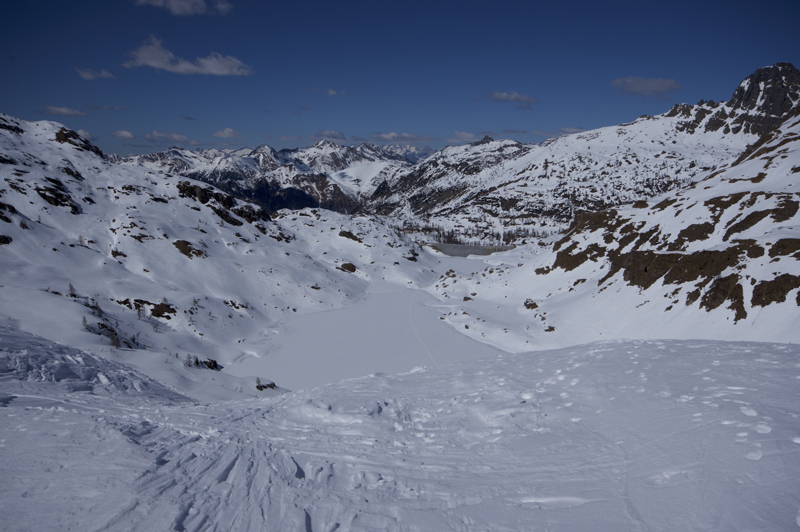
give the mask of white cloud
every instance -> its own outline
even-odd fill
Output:
[[[159,39],[152,35],[137,49],[128,54],[133,58],[122,65],[128,68],[143,66],[148,66],[152,68],[185,75],[192,74],[227,76],[245,76],[252,74],[252,69],[233,56],[224,56],[215,52],[204,58],[197,58],[193,63],[177,57],[171,52],[163,47]]]
[[[121,130],[111,133],[111,136],[122,139],[133,139],[134,135],[130,132],[125,130]]]
[[[188,138],[188,137],[178,134],[156,131],[155,129],[153,132],[144,136],[145,139],[152,142],[162,144],[177,143],[195,145],[202,144],[199,142]]]
[[[75,70],[81,78],[85,80],[104,79],[115,79],[114,75],[104,69],[104,70],[99,71],[88,69],[81,69],[75,68]]]
[[[494,91],[488,91],[487,94],[489,98],[493,101],[501,103],[512,102],[516,102],[519,109],[532,109],[531,105],[538,103],[538,100],[534,97],[519,93],[515,91],[502,92]]]
[[[338,92],[336,90],[332,89],[329,88],[326,92],[327,95],[330,96],[337,96],[344,95],[345,93],[344,89]]]
[[[468,142],[472,142],[480,139],[474,134],[468,132],[458,131],[454,131],[452,137],[447,139],[447,142],[457,143]]]
[[[220,0],[215,3],[215,7],[220,13],[224,15],[230,12],[233,8],[233,4],[224,0]]]
[[[80,137],[84,139],[89,141],[94,140],[94,137],[87,131],[82,129],[78,129],[76,132]]]
[[[44,106],[45,113],[55,115],[65,116],[80,117],[84,117],[88,116],[86,113],[66,107]]]
[[[136,5],[147,5],[166,9],[175,15],[199,15],[211,11],[204,0],[136,0]],[[219,13],[224,15],[230,12],[234,5],[226,0],[219,0],[214,3],[214,9]]]
[[[328,140],[340,142],[344,142],[348,140],[344,133],[338,131],[328,130],[320,130],[315,134],[308,138],[312,141]]]
[[[120,106],[98,105],[94,105],[88,104],[83,107],[92,110],[102,110],[119,111],[123,111],[126,109]]]
[[[532,130],[531,133],[549,138],[553,138],[565,135],[580,133],[586,131],[586,128],[576,127],[565,127],[557,130],[556,131]]]
[[[214,133],[214,137],[227,138],[240,138],[244,136],[231,128],[225,128]]]
[[[667,79],[657,78],[645,78],[634,76],[614,79],[611,84],[625,94],[642,96],[644,98],[651,96],[655,96],[659,99],[664,99],[668,94],[684,88],[677,81],[671,78]]]
[[[575,127],[566,127],[558,129],[557,132],[558,135],[566,135],[578,133],[586,131],[586,129],[585,128]]]
[[[423,142],[431,142],[437,139],[428,135],[418,135],[407,133],[398,133],[394,132],[384,133],[377,132],[369,136],[371,140],[383,142],[404,142],[408,143]]]

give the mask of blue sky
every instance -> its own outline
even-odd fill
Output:
[[[641,115],[664,113],[675,103],[728,99],[740,81],[760,67],[786,61],[800,67],[800,0],[627,2],[447,1],[359,2],[212,0],[6,0],[0,7],[0,111],[27,120],[55,120],[87,133],[103,151],[123,154],[153,152],[171,145],[199,148],[268,144],[278,149],[308,145],[324,137],[345,145],[365,141],[421,144],[435,148],[468,142],[486,135],[535,143],[558,133],[628,122]]]

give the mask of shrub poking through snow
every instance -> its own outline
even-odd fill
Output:
[[[189,258],[197,257],[201,258],[205,256],[205,253],[201,250],[194,248],[190,242],[183,240],[176,240],[173,244],[180,252]]]
[[[339,269],[343,271],[351,273],[355,273],[356,269],[357,269],[356,266],[351,263],[344,263],[337,269]]]
[[[263,384],[261,380],[258,376],[256,379],[256,388],[257,390],[262,391],[266,389],[275,389],[276,386],[274,382],[268,380],[264,383]]]

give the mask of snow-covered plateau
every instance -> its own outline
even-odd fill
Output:
[[[800,526],[800,110],[800,94],[789,89],[781,102],[764,94],[791,65],[748,77],[727,104],[676,105],[668,115],[554,140],[542,148],[492,140],[443,150],[413,164],[399,156],[352,148],[347,158],[328,142],[291,155],[269,149],[191,152],[126,161],[108,156],[62,124],[0,118],[0,530],[315,531],[556,531],[797,530]],[[617,189],[620,198],[575,214],[566,231],[487,256],[450,257],[420,243],[397,225],[419,215],[406,200],[439,181],[471,179],[490,188],[518,173],[518,196],[554,177],[554,168],[581,150],[626,169],[628,177],[662,163],[665,151],[648,145],[693,142],[692,156],[670,158],[662,172],[676,186],[629,198],[614,186],[618,176],[592,173],[596,190]],[[292,178],[308,174],[363,198],[374,185],[386,204],[399,200],[391,218],[361,208],[356,215],[306,205],[300,189],[267,183],[273,201],[296,202],[292,210],[186,176],[186,168],[215,160],[257,173],[268,166]],[[466,209],[435,214],[455,228]],[[560,159],[543,158],[547,146],[559,146]],[[634,144],[626,160],[612,155]],[[486,220],[503,225],[487,206]],[[706,126],[722,109],[721,125]],[[388,176],[382,193],[374,176]]]

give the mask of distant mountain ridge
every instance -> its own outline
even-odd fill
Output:
[[[321,207],[345,213],[354,211],[360,205],[360,199],[370,194],[382,181],[413,164],[402,154],[403,150],[396,147],[390,149],[367,143],[352,147],[338,145],[328,140],[322,140],[307,148],[276,150],[265,144],[253,149],[243,148],[223,150],[213,149],[194,151],[176,147],[152,154],[123,157],[114,155],[109,159],[117,164],[141,166],[153,170],[194,178],[217,186],[233,194],[255,201],[272,210],[283,208]]]
[[[421,228],[432,227],[468,240],[489,241],[500,239],[517,242],[530,235],[555,232],[567,228],[579,211],[594,211],[646,199],[671,190],[681,190],[738,157],[750,145],[777,126],[800,104],[800,72],[788,62],[761,68],[741,82],[728,102],[700,101],[697,105],[677,104],[662,115],[641,117],[633,122],[559,137],[537,145],[486,138],[470,144],[446,147],[432,154],[421,148],[397,145],[381,146],[366,143],[356,146],[340,146],[326,139],[306,148],[277,151],[266,145],[253,149],[191,151],[175,148],[152,155],[110,158],[120,164],[137,165],[204,181],[240,197],[255,201],[268,209],[314,207],[318,206],[344,213],[358,212],[390,216],[398,223]]]
[[[509,240],[517,240],[534,230],[554,232],[566,228],[579,211],[594,211],[650,198],[668,191],[682,189],[737,158],[750,145],[780,124],[800,104],[800,72],[787,62],[758,70],[742,82],[728,103],[702,102],[695,105],[679,104],[663,115],[641,117],[634,122],[560,137],[537,145],[523,145],[509,141],[484,140],[469,145],[447,147],[414,167],[395,181],[382,184],[371,197],[365,210],[399,218],[411,224],[443,227],[481,241],[488,235],[502,234]]]

